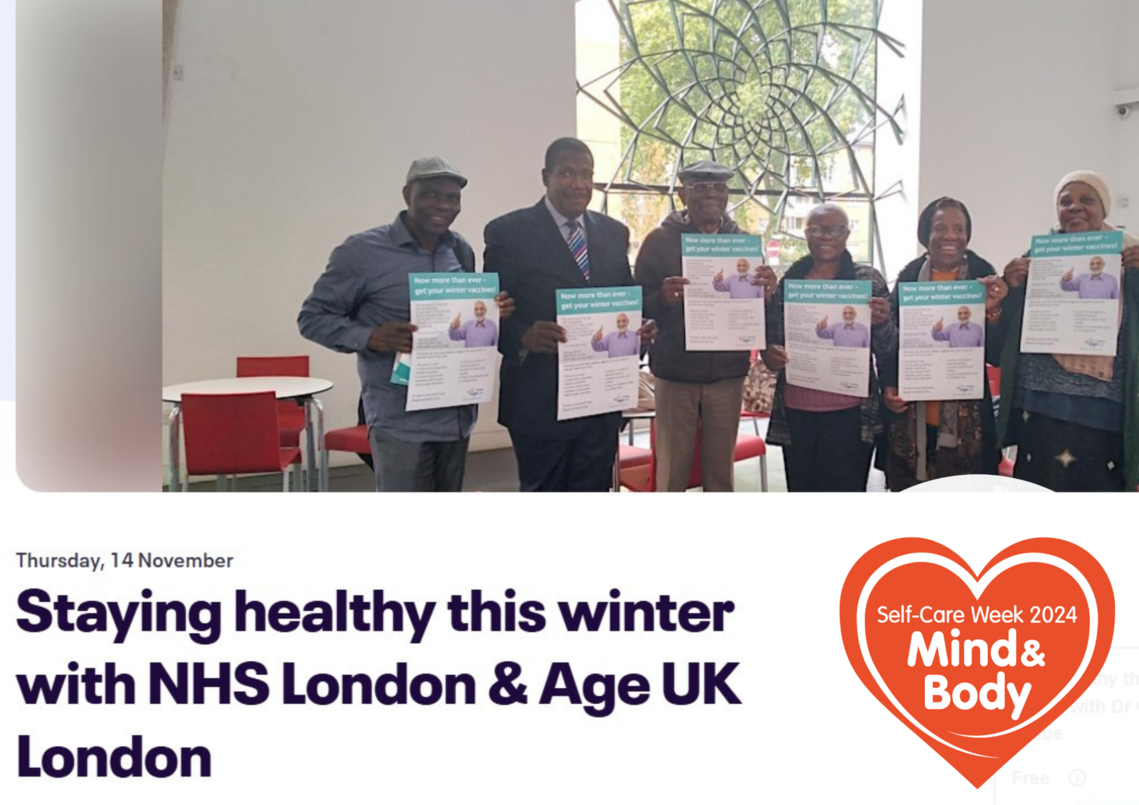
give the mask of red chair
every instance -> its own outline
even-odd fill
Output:
[[[291,466],[301,464],[300,447],[280,447],[277,399],[272,391],[242,394],[184,394],[181,400],[181,413],[185,450],[186,479],[191,475],[219,475],[219,487],[224,488],[224,476],[242,473],[282,472],[284,491],[288,491]]]
[[[267,357],[237,357],[236,362],[236,377],[310,377],[310,358],[306,354],[297,356]],[[296,447],[300,445],[300,435],[305,429],[305,417],[303,405],[293,400],[280,400],[278,404],[278,416],[280,424],[280,446],[285,447]]]
[[[367,425],[359,425],[330,431],[325,433],[325,449],[329,451],[341,451],[359,454],[371,454],[371,448],[367,432]]]
[[[656,467],[655,420],[650,427],[650,442],[652,448],[648,451],[650,462],[646,479],[643,465],[632,463],[635,459],[630,453],[630,465],[627,472],[622,462],[621,477],[621,484],[633,491],[657,491]],[[738,435],[733,460],[737,462],[759,458],[761,488],[764,492],[768,491],[768,484],[766,460],[766,442],[758,435]],[[687,488],[699,487],[703,485],[702,469],[700,464],[701,448],[701,437],[698,429],[696,437],[696,448]]]
[[[759,458],[761,492],[768,492],[768,484],[766,458],[766,444],[763,438],[758,435],[758,423],[755,421],[756,435],[738,435],[733,457],[734,463]],[[688,484],[689,489],[704,485],[700,461],[701,453],[701,435],[698,429],[696,440],[696,447]]]
[[[619,444],[618,462],[619,470],[619,485],[635,492],[650,492],[655,488],[654,478],[655,472],[655,456],[652,450],[625,444]]]

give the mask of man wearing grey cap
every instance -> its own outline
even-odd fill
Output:
[[[655,377],[657,489],[661,491],[685,491],[695,455],[697,429],[701,434],[701,466],[704,491],[733,491],[734,453],[739,427],[743,385],[750,366],[749,351],[690,352],[686,348],[684,293],[688,280],[682,277],[682,236],[687,233],[736,234],[742,230],[726,215],[732,169],[706,159],[680,170],[678,193],[685,208],[670,215],[647,236],[636,258],[635,279],[643,287],[645,315],[658,320],[658,337],[649,352],[651,370]],[[764,285],[764,299],[769,302],[777,279],[768,266],[755,266],[756,281]]]
[[[378,491],[461,491],[469,437],[477,416],[477,405],[406,412],[407,387],[390,382],[395,354],[411,352],[414,327],[410,322],[409,273],[475,271],[474,253],[467,240],[449,228],[461,210],[461,191],[468,181],[457,168],[438,156],[413,161],[402,194],[407,207],[393,222],[352,236],[332,252],[328,265],[302,306],[297,322],[302,336],[336,351],[356,354]],[[496,297],[503,320],[513,312],[513,302],[502,292]]]

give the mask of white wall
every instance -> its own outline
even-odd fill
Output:
[[[1139,234],[1139,107],[1134,107],[1130,118],[1125,121],[1117,121],[1119,136],[1119,160],[1118,174],[1112,178],[1117,201],[1112,217],[1116,225],[1125,226],[1129,231]],[[1115,89],[1139,89],[1139,3],[1134,0],[1116,0],[1118,18],[1122,21],[1116,28],[1115,49]],[[1123,207],[1124,196],[1128,204]]]
[[[921,73],[923,46],[922,35],[923,4],[911,1],[885,3],[879,29],[904,44],[904,58],[898,58],[885,44],[878,44],[878,103],[893,114],[899,100],[904,99],[904,109],[897,118],[905,133],[903,142],[899,144],[890,125],[884,125],[877,131],[876,152],[876,189],[879,194],[885,193],[898,182],[902,182],[902,192],[884,199],[876,205],[884,259],[874,263],[891,281],[913,255],[914,233],[919,212],[921,121]]]
[[[973,249],[1001,269],[1008,260],[1026,250],[1032,235],[1044,232],[1054,221],[1052,195],[1056,182],[1068,171],[1086,168],[1102,172],[1121,193],[1120,125],[1111,104],[1116,68],[1115,50],[1122,45],[1123,9],[1135,18],[1134,0],[1034,0],[1030,3],[983,0],[926,0],[924,12],[920,196],[923,204],[945,194],[959,198],[969,206],[974,222]],[[1132,18],[1130,33],[1132,54],[1137,29]]]
[[[337,387],[323,398],[329,428],[355,424],[358,387],[354,356],[334,353],[299,337],[295,315],[333,250],[347,235],[392,220],[403,205],[400,192],[411,159],[438,152],[457,164],[470,178],[456,229],[472,240],[481,265],[483,226],[498,214],[536,202],[541,197],[540,167],[547,143],[575,131],[574,12],[572,0],[525,2],[514,0],[383,0],[241,0],[183,0],[175,48],[185,79],[172,82],[164,173],[163,314],[163,383],[232,375],[237,354],[312,354],[312,374],[334,380]],[[493,405],[483,406],[472,448],[508,445]]]

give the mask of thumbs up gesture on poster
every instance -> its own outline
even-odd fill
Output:
[[[713,277],[714,282],[719,283],[723,281],[724,276],[724,272],[721,268]]]
[[[817,323],[816,328],[819,330],[823,330],[827,328],[828,324],[829,316],[825,316]]]
[[[460,325],[460,314],[457,313],[451,321],[450,325],[450,329],[457,329]]]
[[[941,332],[944,326],[944,317],[938,319],[938,321],[934,324],[933,329],[936,332]]]
[[[600,341],[602,337],[603,331],[603,327],[599,327],[593,335],[593,341]]]
[[[1070,268],[1062,277],[1062,282],[1066,283],[1071,282],[1074,276],[1074,269]]]

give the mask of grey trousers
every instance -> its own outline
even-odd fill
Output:
[[[391,434],[373,427],[369,429],[369,440],[372,450],[377,492],[417,492],[426,491],[459,492],[462,488],[469,438],[446,442],[407,442],[394,438]]]
[[[675,382],[657,378],[655,389],[657,491],[684,491],[687,487],[695,454],[697,430],[701,430],[701,448],[700,463],[704,490],[710,492],[722,491],[731,492],[734,486],[734,451],[738,435],[744,378],[739,377],[704,384]]]

